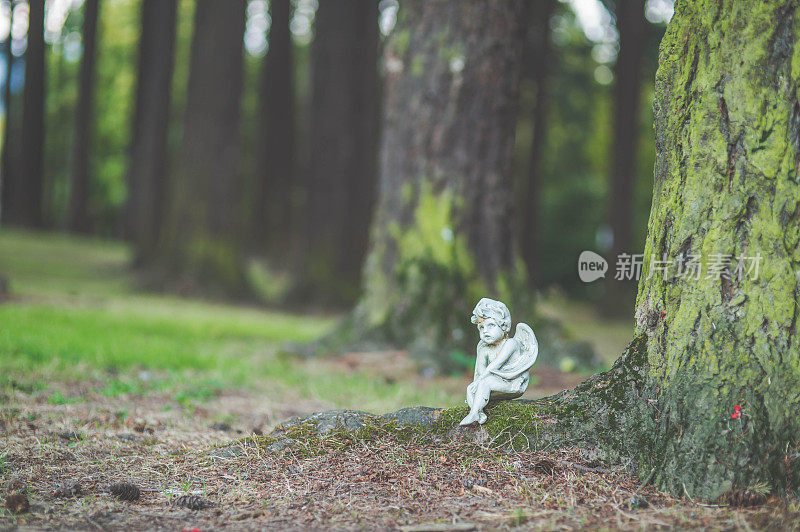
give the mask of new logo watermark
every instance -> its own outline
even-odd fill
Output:
[[[578,260],[578,273],[581,280],[586,283],[592,282],[600,278],[604,278],[605,274],[608,269],[608,263],[602,256],[592,251],[587,250],[581,253]]]
[[[746,277],[753,281],[758,280],[760,263],[762,258],[759,253],[753,256],[722,254],[713,254],[707,257],[693,254],[686,254],[673,259],[651,255],[647,272],[648,279],[657,275],[665,279],[735,279],[740,281]],[[578,274],[581,281],[588,283],[604,277],[609,267],[607,261],[597,253],[588,250],[581,253],[578,260]],[[637,280],[641,278],[644,265],[644,254],[621,253],[617,256],[614,279],[618,281]],[[800,271],[796,274],[800,280]]]

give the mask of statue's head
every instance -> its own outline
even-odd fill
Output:
[[[511,328],[511,317],[510,312],[505,304],[501,302],[487,298],[482,298],[478,303],[473,311],[471,322],[477,325],[481,339],[491,346],[507,335]]]

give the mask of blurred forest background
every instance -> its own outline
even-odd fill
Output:
[[[388,38],[405,47],[410,35],[398,33],[405,0],[5,0],[0,3],[2,106],[2,231],[8,235],[0,270],[13,291],[17,281],[12,257],[40,232],[57,232],[127,242],[125,259],[134,270],[137,290],[228,298],[290,308],[347,309],[359,299],[362,266],[368,251],[369,229],[379,192],[381,121],[386,63],[384,48]],[[608,258],[613,279],[614,254],[642,252],[651,199],[654,152],[652,101],[659,42],[672,13],[672,0],[535,0],[527,8],[512,162],[515,232],[531,290],[592,304],[603,313],[619,315],[631,323],[635,283],[581,283],[575,268],[582,250],[595,250]],[[448,58],[451,72],[464,67],[457,53]],[[412,62],[407,68],[421,71],[425,65]],[[401,196],[401,189],[379,193]]]

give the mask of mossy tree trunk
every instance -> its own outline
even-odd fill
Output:
[[[800,437],[800,365],[797,329],[800,261],[800,44],[800,6],[790,1],[705,0],[679,3],[661,46],[655,103],[657,152],[654,194],[645,252],[645,270],[655,274],[640,283],[637,305],[638,331],[646,334],[650,376],[659,387],[656,441],[661,447],[652,464],[658,467],[657,482],[675,492],[685,489],[693,495],[713,497],[730,488],[765,482],[776,488],[799,485],[800,469],[797,444]],[[699,279],[657,273],[650,257],[676,259],[699,255],[703,268]],[[712,275],[719,255],[732,257],[722,275]],[[759,262],[760,271],[737,272],[741,256],[747,269]],[[742,416],[732,420],[735,405],[741,405]]]
[[[515,247],[510,168],[526,6],[521,1],[455,0],[432,2],[413,0],[400,4],[397,24],[387,45],[384,58],[385,78],[383,137],[380,153],[379,201],[371,236],[371,246],[363,276],[363,294],[353,316],[353,330],[359,339],[365,336],[408,347],[416,354],[426,355],[447,365],[453,350],[469,351],[471,359],[475,341],[465,328],[471,309],[480,297],[489,296],[505,300],[514,312],[524,275]]]
[[[757,3],[741,0],[679,2],[661,45],[655,104],[657,149],[654,195],[636,310],[636,338],[610,371],[590,379],[572,391],[531,403],[506,403],[490,414],[489,431],[513,429],[542,445],[558,443],[597,447],[608,456],[626,459],[646,478],[676,494],[712,500],[728,492],[772,490],[777,493],[800,488],[800,347],[797,333],[800,257],[800,11],[797,3],[772,0]]]
[[[179,163],[172,180],[167,225],[159,246],[159,262],[165,268],[169,280],[215,295],[237,295],[243,292],[245,285],[244,267],[241,244],[239,145],[240,102],[243,79],[243,36],[245,24],[245,1],[198,0],[196,4],[187,98]]]

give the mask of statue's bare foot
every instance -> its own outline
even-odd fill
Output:
[[[460,425],[463,426],[469,425],[479,420],[479,416],[477,414],[471,413],[470,412],[460,423]]]
[[[478,418],[478,422],[479,424],[483,424],[485,423],[487,419],[487,415],[482,411],[480,411],[479,414]]]

